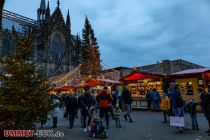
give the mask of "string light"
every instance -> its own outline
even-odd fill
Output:
[[[53,83],[57,84],[64,83],[64,80],[65,82],[68,78],[69,77],[79,70],[81,66],[81,64],[73,70],[68,72],[68,73],[60,75],[60,78],[57,76],[51,78],[53,82]],[[53,79],[57,79],[58,80],[53,80]],[[66,81],[65,84],[67,83]]]

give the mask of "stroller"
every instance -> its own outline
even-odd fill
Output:
[[[101,118],[96,115],[97,113],[97,108],[98,107],[95,106],[91,107],[89,111],[88,110],[89,114],[90,118],[91,117],[90,131],[90,135],[91,137],[102,138],[107,138],[107,134],[105,130],[105,126],[103,126],[103,122]]]

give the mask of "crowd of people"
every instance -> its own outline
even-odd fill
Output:
[[[124,116],[125,120],[131,123],[133,122],[132,118],[131,117],[131,109],[132,99],[131,92],[124,85],[122,93],[119,93],[116,89],[109,93],[107,86],[104,86],[102,90],[96,95],[95,96],[91,94],[91,92],[90,87],[85,87],[84,89],[84,93],[80,95],[74,94],[70,94],[66,96],[61,98],[60,100],[64,102],[64,118],[68,118],[69,122],[69,127],[71,130],[74,126],[74,120],[80,116],[81,124],[82,129],[83,128],[84,132],[90,132],[91,136],[94,137],[104,134],[105,130],[110,128],[110,120],[111,120],[115,121],[116,125],[116,127],[121,128],[122,126],[120,120],[122,109],[125,110]],[[58,105],[57,107],[53,109],[51,113],[53,121],[53,125],[52,128],[56,128],[57,127],[57,123],[58,111],[59,110]],[[58,96],[54,95],[52,95],[52,99],[54,104],[59,104]]]
[[[197,105],[201,106],[201,110],[203,111],[207,121],[209,129],[205,132],[209,134],[210,136],[210,88],[208,92],[205,92],[203,88],[199,87],[198,90],[200,98],[201,99],[197,102],[192,98],[185,102],[182,97],[182,95],[179,89],[179,85],[173,82],[170,86],[169,92],[167,93],[163,93],[161,97],[159,93],[155,88],[151,91],[147,91],[146,97],[147,99],[148,109],[151,109],[155,112],[163,111],[163,123],[165,123],[169,122],[169,117],[172,116],[183,117],[184,119],[184,113],[185,111],[189,112],[192,124],[192,130],[199,130],[199,124],[197,118]],[[178,127],[176,128],[180,131],[179,132],[183,133],[186,128],[182,127]]]
[[[116,124],[116,127],[121,128],[122,126],[120,119],[121,113],[123,108],[124,113],[123,118],[127,121],[131,123],[133,122],[131,115],[131,111],[132,97],[131,93],[126,86],[123,87],[123,91],[121,94],[116,90],[109,92],[107,86],[104,86],[102,90],[94,97],[91,93],[90,87],[84,87],[84,93],[80,95],[74,94],[70,94],[66,96],[61,99],[64,103],[65,107],[64,112],[64,117],[69,119],[69,127],[71,130],[74,126],[74,120],[80,116],[81,126],[84,130],[84,132],[90,132],[90,135],[93,137],[99,136],[101,134],[105,135],[105,129],[110,129],[110,120],[114,120]],[[152,111],[156,112],[163,111],[163,123],[168,123],[170,116],[184,117],[184,113],[185,111],[189,112],[192,124],[192,130],[199,130],[199,124],[197,118],[197,105],[201,106],[201,110],[203,111],[207,121],[209,129],[205,132],[210,136],[210,90],[206,93],[203,88],[197,88],[201,99],[197,102],[193,99],[189,99],[189,101],[184,101],[181,93],[179,89],[179,85],[175,83],[171,85],[168,93],[163,93],[161,96],[155,88],[151,91],[147,91],[146,95],[148,103],[148,109],[152,109]],[[58,106],[51,111],[53,123],[52,129],[57,127],[57,120],[59,110]],[[54,105],[59,104],[58,96],[53,95],[52,98]],[[178,131],[182,133],[187,129],[184,127],[177,127]],[[46,120],[40,121],[43,127],[46,121]]]

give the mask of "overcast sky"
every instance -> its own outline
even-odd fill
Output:
[[[61,9],[64,17],[66,18],[68,8],[70,12],[72,28],[72,34],[81,33],[84,23],[84,15],[87,15],[94,30],[100,46],[101,56],[102,62],[111,67],[124,66],[132,67],[156,63],[166,59],[174,60],[175,59],[183,59],[205,66],[210,66],[210,0],[61,0]],[[37,18],[36,14],[41,0],[6,0],[5,9],[35,19]],[[56,6],[58,0],[50,0],[51,13],[53,12]]]

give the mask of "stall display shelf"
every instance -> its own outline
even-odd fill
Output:
[[[132,93],[133,97],[145,97],[145,95],[148,90],[153,90],[151,89],[156,88],[159,93],[163,93],[162,87],[163,83],[160,81],[156,81],[158,82],[151,82],[145,83],[147,82],[134,83],[128,84],[129,89]]]

